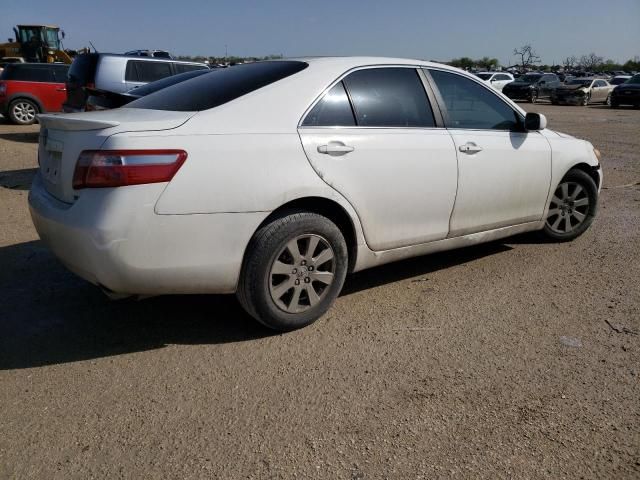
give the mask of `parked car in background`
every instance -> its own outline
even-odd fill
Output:
[[[131,56],[136,56],[151,57],[156,58],[173,59],[169,52],[162,50],[132,50],[124,53],[124,55]]]
[[[0,113],[13,123],[23,125],[35,124],[37,113],[58,112],[62,110],[62,105],[66,98],[65,83],[69,66],[63,64],[11,63],[6,65],[0,77]]]
[[[609,82],[611,85],[616,86],[624,83],[632,77],[631,75],[617,75],[612,78]]]
[[[77,56],[70,67],[67,83],[67,99],[63,107],[64,112],[84,111],[87,98],[87,88],[117,93],[123,93],[140,86],[174,75],[190,71],[210,68],[206,64],[135,56],[128,56],[116,54],[89,53]]]
[[[572,104],[585,106],[591,103],[604,103],[609,104],[611,99],[611,93],[614,87],[605,80],[590,77],[586,78],[575,78],[553,90],[551,94],[551,104]]]
[[[561,84],[557,75],[548,73],[528,73],[518,78],[514,81],[505,85],[502,91],[507,97],[516,100],[527,100],[533,103],[540,99],[551,97],[551,92]]]
[[[290,330],[310,324],[328,310],[340,292],[347,273],[407,258],[493,240],[528,231],[540,230],[552,241],[569,241],[584,233],[595,217],[602,178],[598,151],[588,142],[548,130],[544,115],[525,111],[474,76],[443,64],[394,58],[344,57],[257,62],[224,69],[170,86],[115,110],[43,116],[39,148],[40,167],[28,195],[32,218],[41,239],[69,269],[113,295],[131,294],[234,293],[250,315],[273,329]]]
[[[511,74],[504,72],[480,72],[475,75],[498,91],[502,91],[505,85],[515,80]]]
[[[95,89],[87,88],[88,96],[85,111],[106,110],[121,107],[137,99],[150,94],[167,87],[196,77],[205,74],[213,73],[217,70],[200,69],[193,71],[175,75],[138,87],[124,93],[118,93]]]
[[[629,105],[630,106],[640,107],[640,74],[636,74],[629,79],[624,83],[615,87],[611,94],[611,107],[625,106]]]

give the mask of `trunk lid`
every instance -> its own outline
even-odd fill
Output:
[[[181,112],[133,109],[117,109],[113,110],[72,114],[46,114],[37,116],[41,125],[39,140],[38,155],[41,176],[47,191],[60,201],[71,204],[77,199],[80,191],[74,190],[72,185],[74,171],[78,157],[83,150],[98,150],[110,136],[116,133],[169,130],[180,126],[193,116],[195,112]]]

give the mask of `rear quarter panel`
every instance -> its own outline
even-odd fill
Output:
[[[102,148],[173,148],[186,150],[188,154],[187,160],[166,188],[156,203],[155,209],[157,214],[187,214],[241,212],[271,212],[289,201],[304,197],[317,196],[334,200],[351,212],[350,205],[339,194],[320,179],[307,160],[297,133],[277,134],[166,135],[149,133],[112,135]]]

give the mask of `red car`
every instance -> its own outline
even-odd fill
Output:
[[[62,105],[66,98],[66,92],[65,83],[68,71],[70,65],[57,64],[17,63],[7,65],[0,75],[0,113],[11,122],[22,125],[33,124],[36,120],[36,114],[41,113],[62,111]]]

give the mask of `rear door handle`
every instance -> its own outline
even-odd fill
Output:
[[[354,151],[354,147],[346,145],[342,142],[334,141],[335,142],[330,142],[326,145],[320,145],[317,147],[317,151],[322,154],[327,154],[333,156],[340,156],[350,152]]]
[[[460,151],[467,154],[472,154],[477,153],[483,150],[482,147],[479,146],[472,142],[468,142],[468,143],[459,146],[459,151]]]

